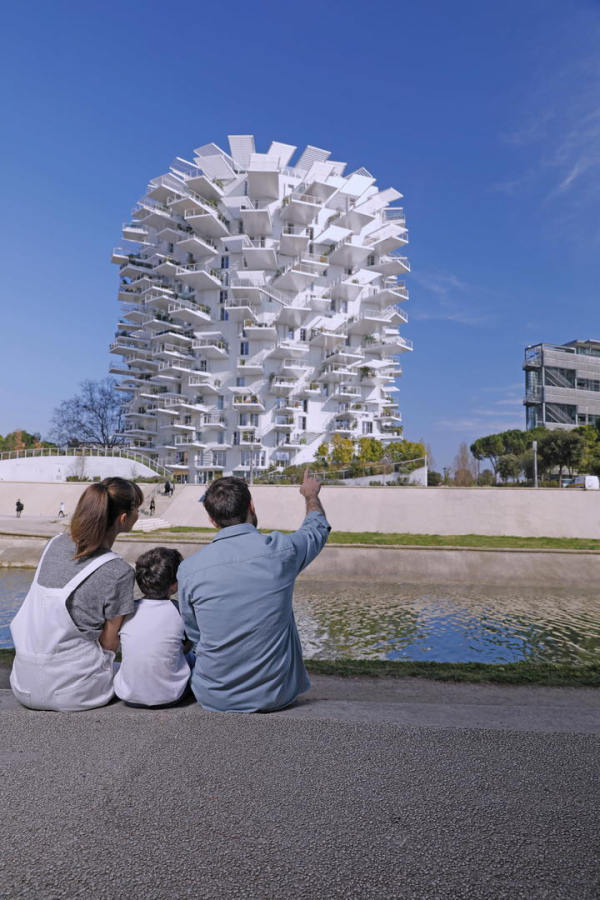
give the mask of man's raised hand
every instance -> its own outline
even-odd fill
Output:
[[[308,467],[304,470],[303,480],[300,487],[300,494],[307,500],[318,497],[321,487],[321,482],[310,474],[310,468]]]

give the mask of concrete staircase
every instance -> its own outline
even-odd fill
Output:
[[[133,531],[151,532],[159,530],[171,528],[171,523],[159,516],[152,516],[143,519],[139,518]]]

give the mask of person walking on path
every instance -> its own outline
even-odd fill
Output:
[[[150,500],[149,509],[150,516],[154,516],[156,506],[154,497]]]
[[[118,633],[124,617],[135,610],[133,595],[134,570],[111,548],[119,534],[130,531],[137,520],[143,496],[138,484],[113,476],[91,485],[81,495],[70,524],[70,533],[57,535],[46,545],[29,592],[10,627],[16,654],[10,678],[11,688],[18,701],[28,708],[62,711],[77,711],[105,705],[114,695],[114,658],[119,642]]]
[[[24,509],[24,506],[20,499],[17,499],[15,508],[16,510],[16,517],[19,518],[21,517],[21,514]]]
[[[58,517],[65,517],[66,513],[65,512],[65,505],[64,501],[61,501],[60,504],[59,508]]]
[[[296,577],[322,551],[331,530],[318,496],[321,485],[306,469],[300,491],[306,502],[306,516],[299,530],[290,535],[276,531],[263,536],[257,529],[257,516],[248,486],[242,479],[231,477],[216,479],[205,492],[204,505],[211,522],[219,530],[212,543],[184,560],[178,572],[180,606],[186,632],[197,655],[191,683],[195,697],[204,708],[216,711],[246,712],[273,711],[290,705],[299,694],[309,689],[310,683],[302,658],[301,646],[292,606],[293,589]]]

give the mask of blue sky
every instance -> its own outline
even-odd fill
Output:
[[[3,269],[0,434],[18,427],[46,432],[54,406],[75,392],[81,379],[105,377],[109,362],[107,348],[117,323],[117,269],[109,263],[111,248],[120,244],[120,228],[151,177],[164,173],[173,158],[209,141],[225,144],[227,133],[255,133],[259,150],[272,140],[331,149],[333,157],[370,170],[383,188],[392,185],[403,193],[410,231],[409,323],[402,332],[415,342],[414,354],[405,354],[400,400],[407,438],[430,442],[439,467],[450,464],[460,442],[507,427],[524,427],[521,362],[526,344],[600,337],[598,314],[600,264],[600,4],[586,0],[507,0],[503,4],[447,0],[305,3],[295,7],[277,2],[206,4],[177,8],[150,0],[79,2],[22,2],[4,7],[0,78],[4,87],[1,148]]]

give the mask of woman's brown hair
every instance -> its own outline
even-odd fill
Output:
[[[101,547],[106,532],[121,514],[130,513],[141,505],[144,499],[142,491],[136,483],[119,477],[111,477],[90,486],[82,493],[72,518],[70,532],[77,549],[74,560],[90,555]]]

